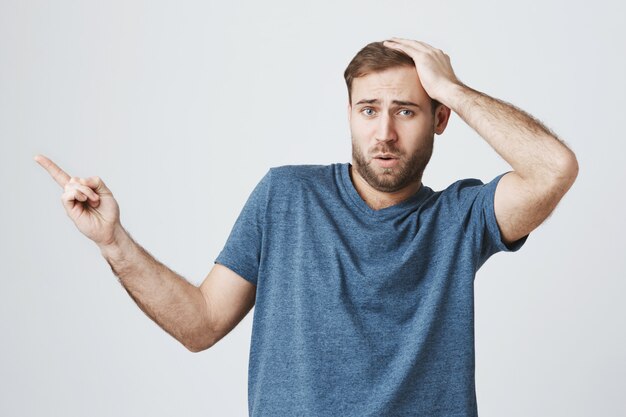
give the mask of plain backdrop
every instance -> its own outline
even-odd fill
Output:
[[[120,205],[122,223],[149,252],[197,286],[208,273],[248,195],[269,167],[290,164],[326,164],[351,161],[343,71],[354,54],[367,43],[395,36],[421,40],[448,53],[457,77],[469,86],[523,108],[555,131],[578,156],[579,178],[549,219],[533,232],[520,252],[495,254],[476,276],[476,383],[480,416],[626,416],[625,248],[624,143],[625,52],[624,5],[619,1],[430,2],[420,1],[279,2],[151,1],[46,1],[0,0],[0,257],[0,416],[247,416],[247,370],[253,312],[209,351],[192,354],[145,316],[118,283],[96,246],[77,230],[60,204],[62,190],[32,158],[42,152],[75,177],[102,176]],[[512,168],[454,112],[445,133],[435,137],[435,150],[422,182],[438,191],[460,178],[490,179]]]

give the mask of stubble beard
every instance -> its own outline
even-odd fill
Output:
[[[432,156],[434,139],[434,131],[425,138],[426,147],[417,149],[412,155],[407,156],[401,153],[396,149],[384,143],[372,151],[369,157],[370,158],[379,153],[389,153],[399,156],[399,163],[397,167],[388,168],[372,166],[373,159],[368,163],[366,156],[356,142],[352,138],[352,155],[354,163],[354,167],[359,174],[367,183],[378,191],[387,192],[395,192],[400,190],[415,182],[420,181],[424,171]]]

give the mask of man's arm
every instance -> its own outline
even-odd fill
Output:
[[[229,269],[219,264],[214,266],[199,288],[190,283],[158,261],[133,240],[131,236],[120,226],[115,233],[115,240],[110,244],[100,246],[101,252],[128,293],[140,308],[155,322],[192,352],[197,352],[210,348],[228,333],[241,321],[254,305],[256,287]]]
[[[195,352],[209,348],[236,326],[252,307],[255,301],[256,286],[222,265],[215,265],[199,289],[155,259],[131,238],[121,225],[119,207],[111,191],[100,177],[79,178],[71,177],[50,159],[42,155],[35,155],[34,160],[41,165],[64,190],[61,198],[67,214],[81,232],[96,244],[130,296],[147,315],[190,350]]]
[[[452,84],[439,100],[454,111],[488,143],[514,170],[501,178],[496,189],[494,200],[494,209],[504,242],[510,244],[527,235],[546,219],[572,185],[578,174],[578,164],[574,153],[548,129],[530,115],[510,104],[486,95],[462,84]]]
[[[454,73],[448,55],[424,42],[397,38],[384,42],[385,46],[403,51],[413,59],[421,84],[429,96],[454,111],[488,143],[515,170],[500,178],[494,198],[494,210],[504,243],[510,244],[527,235],[546,219],[572,185],[578,173],[578,164],[575,155],[551,132],[533,117],[509,104],[493,98],[470,88],[460,82]]]

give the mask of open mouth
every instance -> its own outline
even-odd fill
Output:
[[[374,157],[374,159],[389,160],[397,159],[399,157],[392,155],[378,155]]]
[[[391,155],[378,155],[373,158],[377,163],[379,165],[386,168],[389,168],[393,166],[397,165],[399,160],[398,157]]]

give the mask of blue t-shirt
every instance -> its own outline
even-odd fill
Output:
[[[485,185],[478,179],[462,179],[437,192],[423,184],[415,194],[398,204],[379,210],[371,209],[356,191],[350,178],[349,163],[272,167],[253,190],[216,261],[257,286],[249,362],[248,400],[250,417],[272,416],[430,416],[476,416],[473,285],[476,272],[490,256],[500,251],[517,251],[525,242],[528,235],[507,247],[501,239],[494,212],[494,193],[501,174]]]

